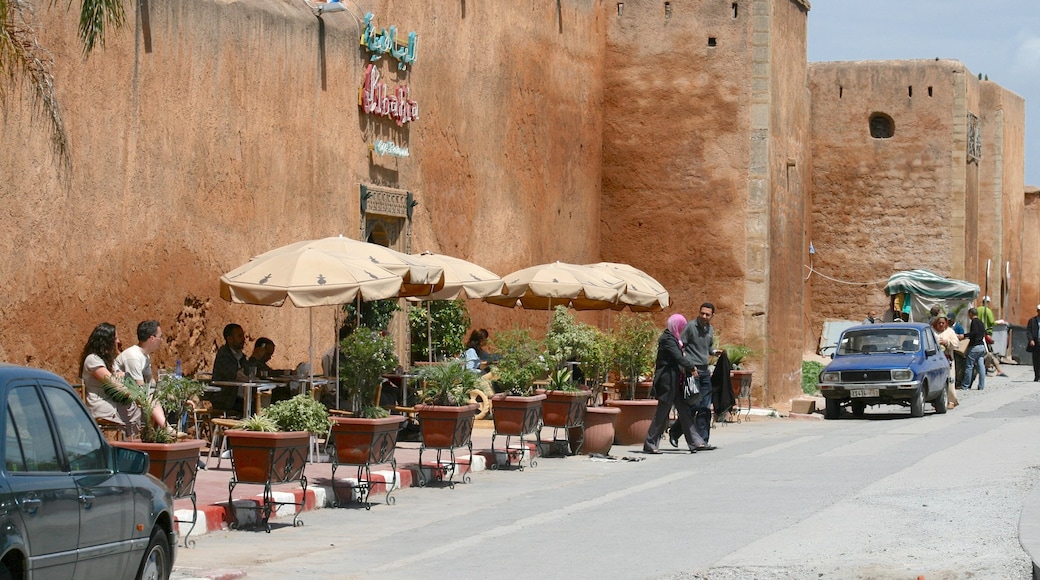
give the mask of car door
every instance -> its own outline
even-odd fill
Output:
[[[24,540],[29,552],[28,567],[35,576],[47,578],[72,578],[74,574],[79,540],[79,492],[73,477],[67,472],[39,391],[34,381],[20,381],[16,379],[9,383],[4,409],[5,433],[3,452],[3,467],[12,499],[18,511],[24,526]]]
[[[81,531],[78,544],[78,554],[75,577],[80,578],[125,578],[131,545],[133,508],[135,497],[127,475],[115,472],[111,467],[109,454],[95,423],[73,392],[66,387],[41,382],[42,389],[57,428],[58,438],[72,477],[78,487]]]

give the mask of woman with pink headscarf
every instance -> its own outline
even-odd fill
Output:
[[[659,339],[655,369],[651,394],[659,401],[643,447],[644,453],[660,454],[659,443],[666,427],[672,407],[676,407],[686,441],[692,453],[696,453],[697,448],[706,445],[702,437],[695,431],[688,405],[682,395],[682,387],[685,376],[695,368],[695,364],[683,354],[681,336],[682,331],[686,325],[686,318],[680,314],[672,314],[666,324],[666,328]]]

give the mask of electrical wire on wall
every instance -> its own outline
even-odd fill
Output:
[[[813,263],[813,257],[815,254],[815,248],[812,242],[810,242],[809,249],[809,264],[802,266],[808,270],[808,273],[802,282],[807,282],[813,274],[830,281],[837,283],[849,285],[864,286],[883,284],[888,283],[888,278],[874,281],[862,282],[857,282],[838,279],[821,273],[814,268]]]

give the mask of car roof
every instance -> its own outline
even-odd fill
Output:
[[[910,330],[911,329],[920,331],[931,328],[928,324],[911,322],[900,322],[898,323],[882,323],[859,325],[847,328],[844,332],[876,328],[895,329],[895,330],[902,329]]]
[[[24,379],[28,378],[56,380],[66,384],[66,380],[52,372],[37,368],[29,367],[7,363],[0,362],[0,386],[4,385],[14,379]]]

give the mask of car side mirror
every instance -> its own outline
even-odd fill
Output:
[[[835,357],[835,352],[831,352],[829,356],[832,361]]]
[[[926,351],[926,355],[929,356],[934,356],[936,355],[938,351],[933,349],[930,349]]]
[[[143,474],[148,472],[149,466],[149,458],[147,454],[141,451],[112,446],[114,458],[115,471],[119,473],[136,474]]]

